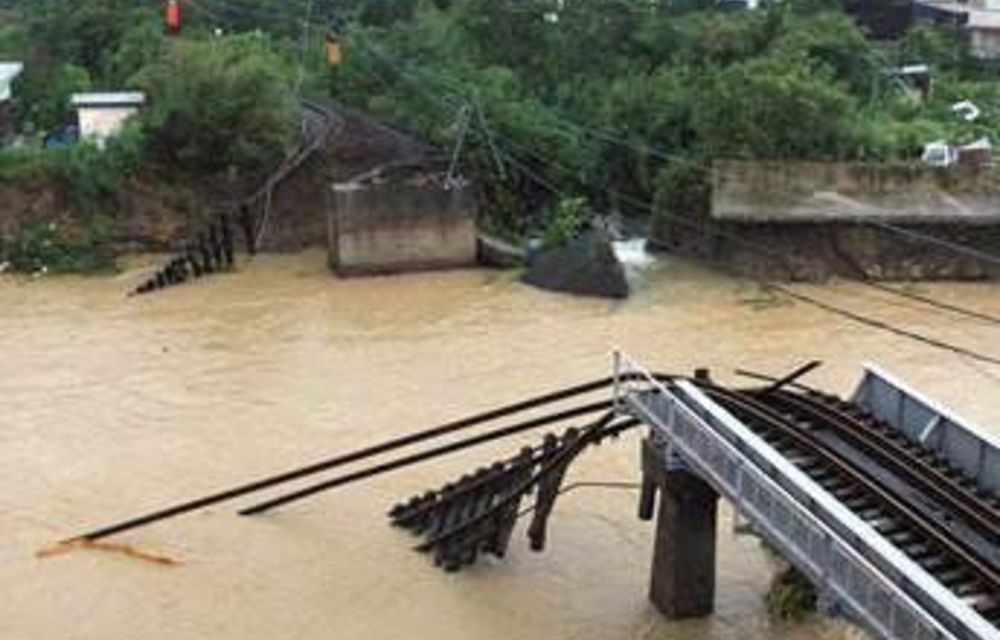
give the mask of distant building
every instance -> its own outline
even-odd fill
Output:
[[[1000,62],[1000,0],[968,0],[961,2],[953,0],[917,0],[917,15],[932,19],[939,23],[952,25],[968,35],[971,56],[979,60],[993,62]]]
[[[914,0],[893,0],[889,2],[872,2],[868,0],[846,0],[844,4],[845,9],[862,27],[871,37],[877,40],[892,40],[902,37],[913,22],[914,14]]]
[[[19,62],[0,62],[0,144],[6,143],[15,132],[11,103],[12,92],[11,85],[23,70],[23,64]]]
[[[140,92],[116,92],[112,93],[81,93],[72,95],[71,104],[77,109],[80,137],[94,141],[99,146],[103,146],[108,138],[118,133],[129,118],[138,112],[145,103],[145,95]]]

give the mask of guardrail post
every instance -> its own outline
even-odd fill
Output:
[[[660,496],[656,528],[649,596],[655,607],[670,619],[677,619],[709,615],[713,611],[715,582],[716,519],[718,495],[713,488],[696,475],[684,470],[667,470],[662,449],[648,439],[643,442],[643,465],[644,483],[653,482]]]

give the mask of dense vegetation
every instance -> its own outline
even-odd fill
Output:
[[[753,11],[705,0],[205,0],[185,3],[185,30],[182,38],[163,37],[157,4],[121,0],[35,0],[3,3],[23,10],[17,26],[0,26],[0,55],[26,58],[29,70],[17,89],[19,120],[24,133],[49,131],[68,122],[67,95],[83,88],[141,88],[149,93],[153,104],[126,139],[101,155],[83,145],[56,151],[0,151],[0,178],[46,171],[64,184],[69,198],[92,208],[132,171],[207,172],[229,177],[252,174],[290,142],[295,92],[322,93],[362,109],[458,154],[465,171],[478,179],[487,224],[513,236],[539,232],[558,235],[595,211],[692,215],[703,205],[707,167],[716,158],[913,161],[924,143],[938,138],[961,144],[983,136],[1000,140],[1000,88],[992,72],[975,68],[966,57],[964,44],[957,35],[920,24],[893,45],[872,43],[835,0],[765,1]],[[930,63],[936,80],[933,100],[923,104],[885,72],[905,63]],[[331,71],[322,65],[322,33],[335,29],[345,43],[345,61]],[[975,123],[966,123],[950,111],[952,102],[973,99],[984,112]]]
[[[599,210],[645,210],[651,201],[668,214],[689,215],[701,204],[707,167],[713,158],[914,161],[925,143],[939,138],[962,144],[984,135],[998,140],[1000,87],[989,73],[976,71],[965,58],[963,42],[953,34],[920,24],[894,45],[875,45],[833,0],[765,3],[756,10],[717,7],[711,2],[663,2],[632,0],[454,0],[450,3],[412,2],[404,13],[358,20],[350,31],[348,63],[332,77],[335,94],[449,147],[455,143],[463,104],[477,113],[476,133],[466,141],[465,158],[477,175],[489,175],[489,212],[507,228],[520,233],[540,221],[524,215],[525,207],[550,190],[587,197]],[[885,72],[906,63],[930,63],[936,84],[934,98],[924,105]],[[949,111],[952,102],[972,98],[985,112],[976,123],[965,123]],[[507,168],[500,176],[497,157],[503,158]]]
[[[18,269],[80,270],[105,266],[110,255],[106,245],[120,194],[139,172],[154,180],[184,181],[186,176],[238,185],[256,177],[285,152],[294,138],[296,105],[294,100],[291,44],[263,32],[219,36],[196,24],[191,37],[169,40],[164,35],[159,13],[153,4],[138,4],[131,0],[92,0],[82,4],[57,0],[31,0],[0,29],[0,58],[24,59],[26,70],[15,86],[14,110],[23,144],[0,150],[0,181],[54,190],[63,211],[50,220],[30,220],[16,227],[16,232],[0,239],[0,260]],[[71,93],[87,90],[145,90],[151,105],[102,151],[86,142],[43,149],[41,139],[46,133],[63,130],[75,120],[69,104]]]

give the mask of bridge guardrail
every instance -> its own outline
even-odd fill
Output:
[[[950,462],[976,481],[977,486],[1000,496],[1000,443],[943,407],[874,365],[866,365],[864,376],[853,395],[853,400],[901,432],[910,440],[939,452]]]
[[[998,638],[996,630],[867,525],[741,423],[712,402],[690,382],[680,380],[672,391],[624,354],[615,353],[615,405],[648,423],[655,441],[680,458],[733,503],[742,515],[826,594],[843,607],[845,613],[881,637],[905,639]],[[931,602],[933,611],[921,602]]]

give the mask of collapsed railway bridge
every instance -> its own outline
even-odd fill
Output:
[[[729,500],[744,521],[814,584],[824,611],[845,616],[881,638],[1000,640],[1000,445],[876,367],[869,367],[851,397],[843,398],[802,385],[801,377],[820,364],[812,362],[779,379],[743,371],[760,384],[736,389],[717,384],[704,369],[689,377],[652,373],[622,354],[616,354],[614,376],[528,399],[159,510],[67,539],[45,553],[99,544],[105,538],[172,517],[447,437],[447,442],[349,471],[239,509],[242,516],[255,516],[332,489],[499,440],[558,425],[564,429],[437,488],[400,502],[389,510],[390,522],[421,538],[416,548],[445,570],[456,571],[485,555],[504,557],[520,519],[530,517],[525,529],[532,550],[545,549],[548,525],[557,497],[576,486],[564,483],[569,465],[586,450],[630,431],[643,430],[639,518],[657,521],[649,595],[655,606],[671,619],[707,615],[712,612],[715,584],[716,507],[719,496]]]

